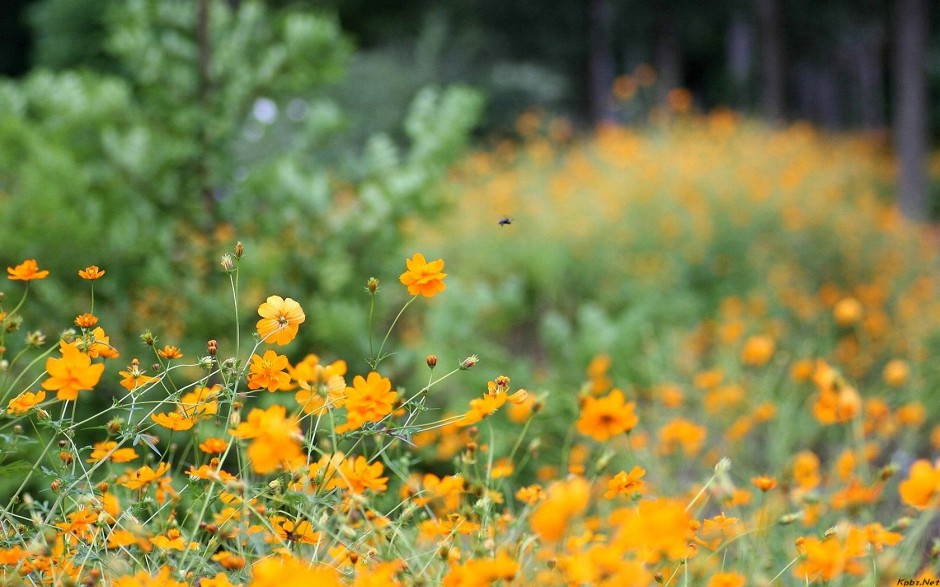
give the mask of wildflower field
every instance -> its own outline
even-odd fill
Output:
[[[47,271],[39,245],[34,258],[6,259],[0,330],[0,574],[9,585],[220,586],[516,585],[707,586],[931,584],[940,558],[939,369],[933,360],[940,346],[940,261],[934,232],[903,220],[891,203],[892,161],[876,138],[826,136],[803,124],[774,130],[720,111],[705,117],[681,115],[640,128],[609,127],[576,139],[566,124],[529,113],[518,124],[519,141],[498,143],[466,157],[449,172],[446,211],[438,218],[405,216],[397,227],[406,242],[396,261],[339,294],[359,309],[344,326],[368,354],[340,357],[333,348],[304,346],[300,332],[344,319],[311,312],[304,291],[269,291],[248,268],[253,255],[272,255],[278,241],[240,225],[225,230],[236,237],[210,254],[227,281],[212,304],[231,307],[230,328],[186,333],[186,340],[205,340],[192,349],[165,332],[158,313],[116,317],[135,324],[141,340],[118,340],[95,302],[95,289],[114,275],[108,267],[76,267],[69,276]],[[73,292],[56,317],[32,315],[27,311],[52,281]],[[347,209],[353,193],[334,203]]]

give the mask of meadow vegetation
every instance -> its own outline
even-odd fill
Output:
[[[395,236],[374,273],[348,278],[334,295],[342,304],[311,309],[302,287],[270,287],[249,269],[275,256],[281,234],[254,233],[254,241],[198,260],[217,264],[228,290],[205,303],[229,307],[229,326],[200,330],[197,316],[167,317],[189,325],[184,335],[168,331],[159,313],[135,312],[112,319],[136,323],[141,343],[110,344],[111,323],[98,317],[94,290],[116,276],[106,264],[48,274],[42,257],[7,260],[0,338],[0,472],[13,482],[0,499],[0,573],[9,584],[158,585],[637,585],[878,585],[936,577],[940,497],[938,371],[932,360],[940,340],[937,242],[930,230],[904,222],[890,202],[891,161],[877,137],[827,136],[803,124],[774,130],[724,111],[694,117],[675,99],[671,114],[656,113],[644,127],[609,127],[579,138],[565,122],[530,113],[518,121],[519,141],[496,143],[461,160],[450,172],[442,215],[388,213]],[[56,310],[58,330],[36,330],[24,310],[54,282],[69,293]],[[343,356],[322,337],[302,338],[323,323],[357,340],[365,356]],[[350,211],[365,194],[348,186],[324,202],[324,219]]]

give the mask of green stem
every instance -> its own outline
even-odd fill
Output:
[[[383,359],[382,352],[387,341],[392,331],[400,318],[409,305],[418,297],[414,295],[402,308],[397,315],[388,330],[385,336],[377,354],[372,356],[369,362],[373,370],[376,370],[378,364]]]

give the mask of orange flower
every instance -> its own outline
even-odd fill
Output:
[[[908,381],[910,374],[910,367],[906,361],[899,359],[892,359],[884,366],[882,376],[885,383],[892,387],[901,387]]]
[[[60,340],[60,351],[63,357],[58,359],[49,356],[46,362],[46,370],[50,377],[42,383],[42,387],[47,390],[57,390],[57,399],[62,400],[76,400],[80,390],[91,390],[97,385],[104,370],[104,364],[92,364],[89,356],[80,351],[76,343],[70,344]]]
[[[774,341],[771,337],[761,335],[748,338],[742,352],[741,360],[744,364],[757,367],[765,365],[773,356],[775,349],[775,345]]]
[[[640,491],[644,484],[641,478],[647,474],[645,470],[638,466],[634,466],[630,472],[622,471],[618,472],[607,484],[608,490],[604,495],[605,498],[612,499],[619,495],[634,495]]]
[[[86,462],[97,462],[106,459],[116,463],[128,462],[135,459],[139,456],[133,448],[117,448],[119,444],[115,441],[103,441],[94,444],[92,453]]]
[[[98,318],[92,314],[88,313],[84,313],[79,315],[75,318],[74,323],[78,326],[82,328],[90,328],[95,326],[98,322]]]
[[[764,492],[774,489],[777,485],[777,481],[772,477],[765,475],[754,477],[750,480],[755,487]]]
[[[270,473],[285,465],[290,466],[299,458],[303,458],[303,454],[299,441],[301,433],[298,421],[294,418],[287,418],[285,406],[274,405],[266,410],[252,409],[248,417],[248,421],[240,423],[235,429],[228,432],[237,438],[252,440],[247,452],[254,471],[260,474]]]
[[[320,538],[319,532],[314,531],[309,521],[303,520],[294,521],[284,516],[277,515],[271,518],[271,522],[277,536],[284,541],[307,544],[316,544]]]
[[[506,580],[507,584],[513,580],[520,568],[520,563],[505,552],[500,552],[495,559],[485,559],[481,558],[469,560],[465,564],[453,565],[443,579],[442,586],[447,587],[482,586],[492,585],[501,580]]]
[[[170,468],[169,464],[160,461],[156,470],[148,466],[141,467],[135,471],[119,478],[119,484],[126,488],[134,490],[138,489],[142,489],[154,483],[160,484],[164,480],[170,479],[163,476],[168,472]]]
[[[793,478],[796,483],[801,489],[808,490],[815,488],[821,481],[819,472],[820,460],[816,454],[807,450],[799,453],[795,456],[793,466]]]
[[[101,327],[97,327],[92,330],[91,334],[79,339],[81,349],[91,358],[117,358],[120,356],[117,350],[110,345],[110,339]]]
[[[91,265],[80,271],[78,273],[79,276],[86,280],[96,280],[104,276],[105,270],[100,269],[95,265]]]
[[[253,353],[251,359],[252,363],[248,377],[248,389],[256,389],[267,388],[269,392],[290,388],[290,376],[285,370],[290,365],[286,356],[277,354],[272,350],[267,350],[263,357]]]
[[[546,494],[542,487],[536,483],[519,489],[515,495],[516,498],[529,506],[534,506],[540,501],[545,498]]]
[[[157,424],[165,428],[176,431],[183,431],[191,429],[194,425],[196,420],[178,412],[167,412],[169,413],[152,414],[151,419]]]
[[[266,301],[259,306],[258,313],[262,319],[257,322],[257,331],[263,342],[281,346],[286,345],[294,339],[301,323],[305,321],[305,315],[300,305],[294,299],[273,295],[268,297]]]
[[[837,324],[844,327],[850,326],[860,320],[864,311],[862,305],[857,299],[851,297],[847,297],[840,300],[834,307],[833,312]]]
[[[174,346],[169,345],[165,345],[163,348],[157,351],[159,356],[162,358],[169,360],[181,358],[183,356],[179,348]]]
[[[182,582],[171,579],[172,570],[168,567],[164,565],[156,575],[152,576],[146,571],[139,571],[134,575],[127,575],[116,578],[111,587],[187,587],[187,583]]]
[[[312,585],[319,587],[342,587],[343,584],[337,571],[325,565],[313,564],[288,556],[264,558],[252,566],[252,580],[247,587],[290,587]]]
[[[332,479],[335,486],[342,487],[356,494],[363,494],[367,489],[377,493],[381,493],[388,489],[388,477],[381,477],[384,468],[381,461],[377,461],[371,464],[361,455],[354,458],[350,457],[340,464],[339,471]]]
[[[140,369],[139,361],[135,358],[128,367],[126,371],[119,371],[119,374],[124,378],[120,381],[120,385],[129,391],[133,391],[150,383],[159,381],[160,377],[147,376],[142,369]]]
[[[219,454],[224,453],[228,446],[228,442],[223,439],[214,437],[210,437],[198,445],[199,449],[209,454]]]
[[[218,396],[221,390],[221,385],[217,384],[210,387],[198,386],[191,392],[183,395],[180,399],[179,407],[182,413],[188,417],[197,420],[205,419],[217,414],[218,408]]]
[[[607,395],[599,398],[591,397],[585,397],[581,409],[581,414],[576,424],[577,431],[590,437],[599,442],[604,442],[614,436],[632,430],[638,422],[638,418],[634,412],[635,402],[626,402],[623,393],[618,389],[614,389]]]
[[[744,587],[746,583],[745,577],[736,573],[719,573],[711,577],[707,587]]]
[[[323,365],[319,363],[319,357],[314,354],[309,354],[295,366],[288,368],[292,380],[296,381],[301,389],[295,394],[295,398],[305,413],[310,414],[321,415],[329,409],[342,406],[345,395],[346,383],[344,377],[347,370],[346,362],[342,360],[335,361],[329,365]]]
[[[621,549],[638,553],[646,561],[656,563],[662,556],[675,561],[687,557],[689,543],[693,535],[691,527],[692,519],[686,510],[685,504],[673,499],[643,500],[635,507],[620,509],[611,514],[611,522],[618,530],[613,543]]]
[[[899,484],[899,492],[902,502],[919,509],[937,506],[940,496],[940,468],[935,468],[928,460],[918,460],[911,467],[908,479]]]
[[[347,421],[335,429],[339,433],[357,429],[367,422],[375,422],[379,421],[392,412],[394,404],[398,397],[397,392],[391,391],[391,381],[376,372],[370,372],[365,380],[362,376],[356,376],[353,381],[353,386],[345,389],[346,393],[344,402],[347,412]]]
[[[532,514],[530,521],[531,529],[544,540],[557,541],[563,536],[570,523],[588,507],[590,496],[590,488],[588,482],[580,477],[574,477],[568,480],[560,481],[553,484],[548,488],[546,497],[537,507]]]
[[[664,454],[672,454],[680,445],[685,455],[692,456],[698,453],[706,439],[707,429],[703,426],[682,418],[676,418],[663,426],[659,431],[660,449]]]
[[[400,275],[400,282],[407,286],[409,293],[413,296],[422,295],[426,297],[432,297],[444,290],[446,286],[443,281],[447,274],[441,272],[444,266],[443,258],[428,263],[422,253],[415,253],[411,259],[406,259],[407,270]]]
[[[34,392],[25,391],[9,401],[8,407],[8,411],[14,414],[23,414],[28,412],[31,408],[45,400],[46,395],[44,391]]]
[[[525,389],[520,389],[509,395],[510,381],[508,377],[500,375],[487,383],[487,391],[482,398],[475,398],[469,402],[470,409],[455,424],[460,427],[466,427],[474,424],[494,413],[508,401],[516,405],[523,405],[528,401],[529,395]]]
[[[856,532],[849,532],[844,541],[840,541],[837,536],[831,536],[823,539],[809,538],[804,539],[801,545],[802,552],[801,563],[794,568],[794,576],[805,581],[814,581],[818,580],[829,581],[836,579],[847,573],[860,576],[864,574],[865,567],[860,558],[866,555],[864,537]]]
[[[16,280],[27,281],[44,279],[49,275],[49,270],[39,270],[36,260],[29,259],[16,266],[7,268],[8,276],[8,280]]]

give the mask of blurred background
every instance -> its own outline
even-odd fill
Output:
[[[683,356],[679,372],[689,377],[712,360],[706,339],[725,318],[743,326],[722,344],[742,344],[748,334],[794,339],[780,362],[838,352],[855,365],[856,376],[876,378],[889,358],[925,352],[934,339],[931,288],[917,278],[934,261],[909,222],[931,223],[938,208],[937,160],[929,153],[940,132],[940,14],[928,0],[773,0],[698,2],[680,0],[551,2],[528,0],[261,2],[242,0],[7,0],[0,28],[0,260],[8,266],[33,257],[55,277],[32,288],[26,323],[54,334],[67,326],[60,317],[87,311],[87,296],[75,271],[95,263],[109,272],[95,287],[96,311],[126,360],[150,352],[135,340],[144,328],[193,357],[204,352],[205,339],[233,340],[228,281],[216,262],[239,239],[246,243],[240,304],[242,327],[252,328],[256,307],[270,293],[297,298],[309,315],[292,361],[309,352],[350,360],[353,373],[365,370],[368,277],[382,281],[380,335],[406,297],[396,279],[413,251],[447,260],[448,292],[407,314],[399,329],[399,352],[385,364],[393,379],[409,381],[431,351],[453,362],[477,352],[493,365],[481,380],[507,369],[530,381],[581,380],[583,369],[599,352],[646,359],[618,365],[625,380],[645,388],[678,376],[668,357]],[[848,343],[846,325],[818,320],[845,296],[861,298],[874,333]],[[895,316],[913,304],[921,314]],[[6,284],[7,301],[20,294]]]

